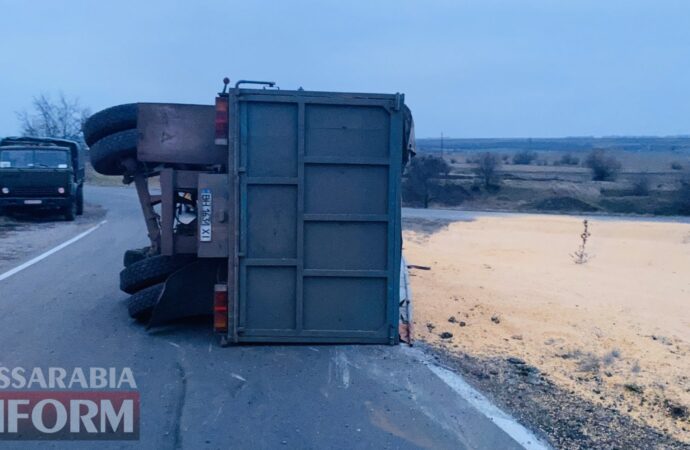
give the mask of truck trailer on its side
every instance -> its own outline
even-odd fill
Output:
[[[392,95],[278,90],[271,82],[240,81],[228,90],[228,79],[213,105],[142,103],[116,106],[95,114],[83,127],[95,170],[105,175],[123,175],[126,182],[135,184],[150,240],[150,247],[125,251],[124,268],[120,274],[121,289],[130,294],[128,307],[130,315],[153,326],[186,316],[212,314],[214,330],[221,336],[221,342],[396,343],[398,338],[401,243],[400,175],[410,153],[412,120],[401,93]],[[160,178],[160,194],[151,193],[148,182],[150,177]],[[250,83],[261,88],[245,88]]]

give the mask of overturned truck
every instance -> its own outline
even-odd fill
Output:
[[[135,183],[151,246],[126,251],[120,277],[121,289],[131,295],[127,302],[130,315],[151,327],[189,316],[212,315],[214,331],[220,335],[222,344],[247,342],[394,343],[398,341],[401,244],[400,175],[410,152],[412,119],[401,94],[389,95],[278,90],[272,82],[240,82],[228,89],[228,79],[212,105],[143,103],[114,106],[92,116],[83,129],[94,170],[106,175],[123,176],[124,183]],[[160,179],[160,192],[154,192],[149,186],[152,176]],[[250,83],[260,88],[245,88]]]

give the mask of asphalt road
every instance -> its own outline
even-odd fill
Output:
[[[107,223],[80,240],[0,282],[0,343],[0,367],[118,367],[132,368],[141,396],[141,436],[139,442],[0,442],[2,448],[219,448],[408,448],[505,449],[522,447],[470,404],[429,368],[422,352],[401,346],[263,346],[219,347],[207,323],[192,323],[150,333],[128,317],[124,303],[126,296],[117,289],[123,250],[146,245],[146,233],[133,189],[93,187],[86,190],[87,201],[105,207]]]

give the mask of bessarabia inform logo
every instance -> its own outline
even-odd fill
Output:
[[[59,367],[40,368],[0,367],[0,440],[139,440],[139,415],[140,399],[133,373],[130,368],[96,367],[67,369]]]

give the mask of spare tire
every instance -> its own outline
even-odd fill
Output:
[[[121,290],[127,293],[132,294],[155,284],[163,282],[173,273],[192,262],[197,258],[193,255],[180,255],[168,256],[156,255],[131,264],[120,272],[120,286]]]
[[[127,267],[150,256],[149,253],[150,247],[145,247],[143,248],[126,250],[123,255],[123,266]]]
[[[98,140],[90,149],[90,157],[92,165],[96,171],[104,175],[122,175],[125,171],[122,161],[127,158],[136,157],[138,134],[137,129],[133,129],[115,133]]]
[[[84,123],[83,128],[84,139],[88,146],[91,146],[99,140],[111,134],[122,131],[135,128],[137,127],[138,104],[132,103],[111,107],[94,114]]]
[[[164,283],[161,283],[142,290],[130,296],[127,302],[128,314],[133,318],[143,322],[149,319],[153,310],[157,304],[164,287]]]

